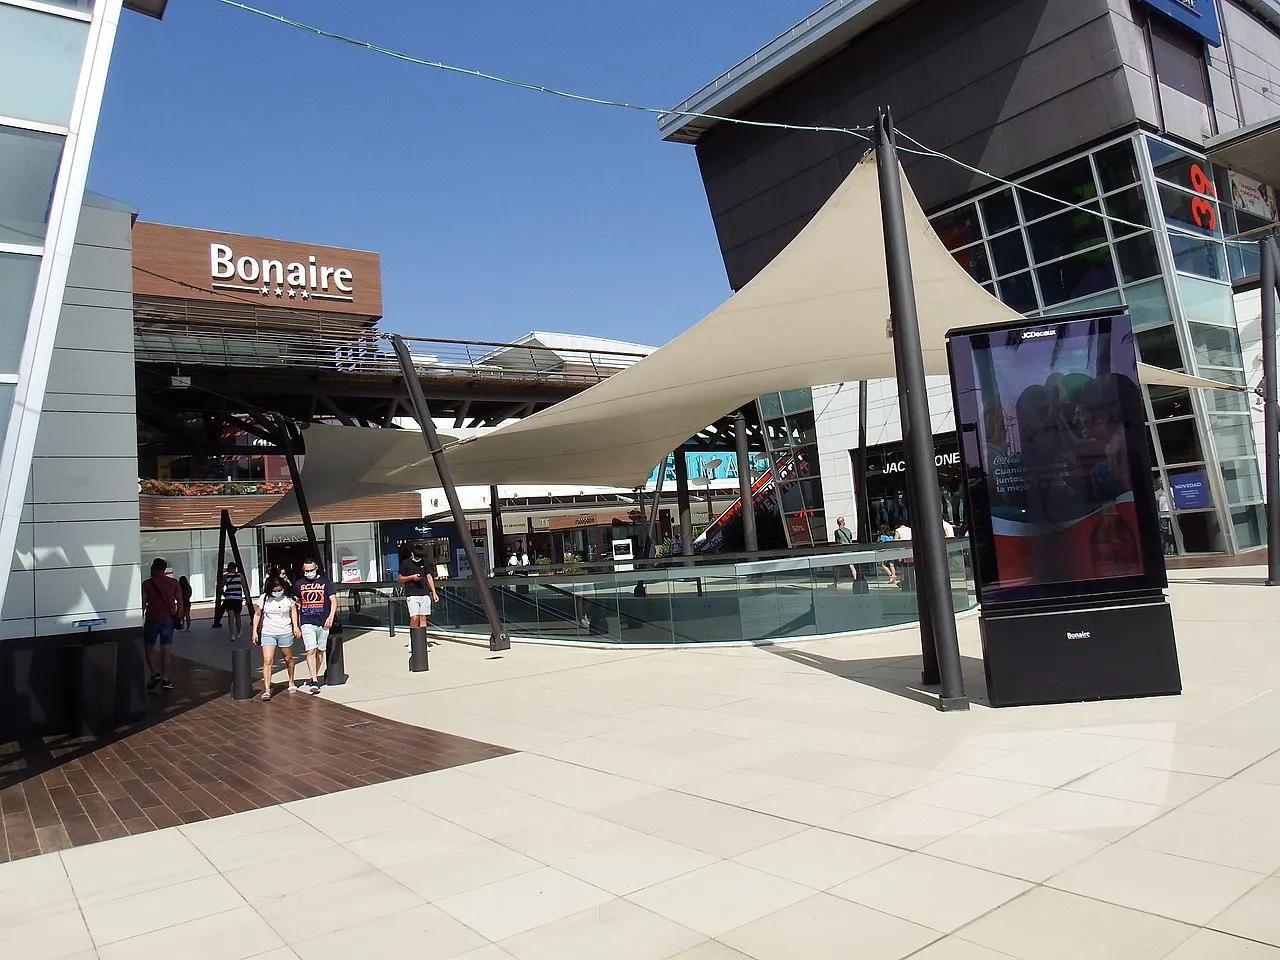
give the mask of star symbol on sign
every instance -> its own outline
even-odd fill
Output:
[[[308,300],[310,297],[309,291],[304,289],[301,293],[302,300]]]
[[[279,298],[283,296],[283,289],[279,286],[275,286],[275,296]]]
[[[261,287],[261,292],[263,296],[267,296],[269,293],[269,286],[265,285]]]
[[[288,296],[289,298],[293,298],[297,295],[296,294],[294,289],[290,288],[288,291]]]

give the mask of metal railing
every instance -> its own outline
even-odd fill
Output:
[[[330,333],[309,331],[288,332],[239,323],[216,328],[202,324],[159,321],[138,322],[135,327],[135,354],[137,361],[257,369],[319,369],[348,374],[398,376],[398,363],[385,340],[375,332]],[[589,349],[554,349],[540,345],[414,337],[411,342],[415,367],[425,376],[473,380],[489,380],[592,385],[641,360],[645,354]]]

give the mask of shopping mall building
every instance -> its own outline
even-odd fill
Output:
[[[1280,161],[1280,2],[1264,0],[831,0],[796,27],[768,43],[678,105],[676,110],[789,124],[849,127],[873,124],[878,104],[891,106],[897,128],[919,141],[992,175],[983,177],[946,161],[903,154],[907,176],[942,240],[977,282],[1021,313],[1038,316],[1124,303],[1133,315],[1141,358],[1151,364],[1253,388],[1260,382],[1258,254],[1232,238],[1254,239],[1275,229]],[[793,239],[863,155],[869,144],[848,135],[750,127],[669,113],[659,120],[664,140],[694,145],[730,284],[739,290]],[[1164,491],[1169,553],[1237,553],[1262,545],[1261,418],[1250,394],[1149,387],[1146,396],[1153,483]],[[840,513],[871,531],[906,513],[899,410],[893,382],[871,382],[861,410],[857,382],[786,392],[761,407],[774,443],[807,450],[818,469],[781,491],[788,535],[799,545],[806,527],[825,540]],[[930,394],[944,515],[961,522],[964,510],[949,387],[935,378]],[[1109,221],[999,183],[993,176],[1108,215]]]

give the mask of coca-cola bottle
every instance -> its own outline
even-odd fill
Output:
[[[1091,563],[1094,577],[1099,579],[1134,576],[1141,572],[1139,551],[1135,534],[1127,523],[1119,514],[1113,501],[1102,506],[1101,514],[1090,536]]]

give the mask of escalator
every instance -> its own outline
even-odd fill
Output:
[[[776,476],[785,477],[792,466],[792,457],[786,456],[764,471],[752,484],[752,496],[756,512],[776,513],[778,509]],[[743,502],[740,496],[731,503],[727,510],[714,520],[694,541],[695,554],[724,552],[725,528],[740,514]]]

